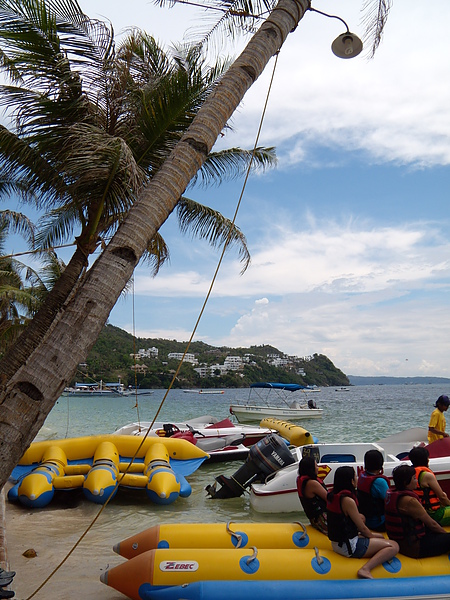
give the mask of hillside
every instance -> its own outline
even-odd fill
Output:
[[[350,384],[347,376],[341,371],[324,355],[315,354],[309,357],[285,360],[288,364],[282,367],[274,366],[268,363],[268,355],[274,355],[286,359],[285,353],[272,346],[265,345],[242,348],[215,347],[199,341],[191,344],[189,351],[198,361],[198,365],[183,363],[174,386],[178,388],[200,387],[204,388],[245,387],[258,381],[290,382],[306,385],[331,386],[345,386]],[[178,361],[168,358],[168,353],[183,353],[187,343],[174,340],[138,338],[119,328],[111,325],[106,325],[84,364],[80,365],[73,382],[116,381],[120,378],[124,384],[144,388],[167,388],[178,366]],[[194,368],[203,365],[222,365],[227,356],[245,357],[249,362],[242,369],[217,376],[200,377]],[[151,348],[158,348],[158,357],[146,357],[136,361],[132,355]],[[144,372],[135,373],[133,368],[137,366]],[[220,374],[219,369],[213,373]]]

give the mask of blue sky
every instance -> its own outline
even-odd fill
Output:
[[[395,0],[381,46],[371,62],[364,53],[353,60],[340,60],[330,52],[331,41],[345,30],[339,21],[308,12],[281,51],[259,144],[276,146],[279,162],[277,169],[250,178],[236,222],[247,238],[252,258],[251,267],[241,276],[237,253],[232,249],[227,253],[195,338],[214,345],[245,346],[270,343],[284,352],[300,356],[323,352],[346,374],[405,376],[421,375],[450,376],[448,354],[450,337],[449,302],[450,244],[448,202],[450,186],[450,39],[448,35],[450,4],[445,0],[427,2]],[[206,244],[180,235],[173,215],[161,230],[171,250],[171,262],[153,279],[143,267],[135,272],[134,329],[138,336],[187,340],[195,324],[220,254]],[[80,0],[80,5],[92,17],[109,17],[118,33],[127,26],[138,25],[165,43],[181,40],[185,29],[196,22],[202,13],[190,6],[161,9],[141,0],[126,4],[117,0]],[[227,132],[218,147],[253,145],[272,69],[272,61],[233,117],[233,132]],[[234,181],[217,188],[188,190],[187,195],[220,210],[232,219],[243,181]],[[316,0],[313,7],[344,18],[353,32],[362,35],[361,2]],[[133,333],[133,302],[130,296],[120,299],[111,314],[109,322]]]

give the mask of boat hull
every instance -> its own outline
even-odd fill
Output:
[[[319,586],[317,580],[287,581],[200,581],[181,586],[170,587],[152,591],[151,595],[141,596],[142,600],[180,600],[231,600],[248,600],[253,597],[263,600],[361,600],[442,600],[448,598],[448,591],[450,587],[450,575],[445,576],[434,576],[365,581],[343,580],[322,581]]]
[[[314,455],[319,465],[320,475],[327,486],[331,488],[334,478],[334,473],[338,467],[347,465],[353,467],[359,473],[363,468],[365,452],[372,449],[378,449],[384,456],[384,474],[392,480],[392,470],[404,461],[409,451],[415,443],[423,443],[426,438],[426,430],[419,430],[423,432],[421,439],[411,440],[405,432],[400,433],[398,439],[403,441],[396,442],[394,436],[383,445],[379,443],[370,444],[360,443],[338,444],[321,444],[309,445],[293,449],[297,457],[296,462],[276,472],[262,484],[252,484],[250,494],[250,503],[253,510],[262,513],[288,513],[303,511],[299,498],[296,485],[298,470],[298,462],[304,455]],[[450,494],[450,440],[441,440],[428,446],[430,453],[430,466],[444,491]],[[415,428],[413,432],[417,437],[419,428]]]
[[[230,406],[230,411],[240,423],[254,423],[259,422],[264,419],[271,418],[292,421],[321,418],[323,413],[322,409],[299,408],[256,406],[245,406],[236,404]]]

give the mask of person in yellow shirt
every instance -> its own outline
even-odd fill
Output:
[[[447,395],[441,395],[435,403],[435,408],[431,415],[428,430],[428,439],[429,443],[445,437],[449,437],[449,434],[445,432],[446,424],[446,420],[444,414],[445,411],[447,411],[450,404],[450,401]]]

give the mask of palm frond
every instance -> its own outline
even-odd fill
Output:
[[[253,172],[260,171],[275,167],[277,163],[275,148],[271,147],[268,148],[258,147],[255,152],[238,148],[232,148],[210,153],[206,161],[191,182],[189,187],[199,184],[205,187],[212,184],[219,185],[224,181],[235,179],[244,175],[247,171],[250,165]]]
[[[151,268],[151,272],[152,276],[156,276],[162,266],[170,260],[170,253],[167,245],[161,234],[157,232],[155,236],[150,241],[142,258],[143,262],[148,264]]]
[[[22,235],[26,240],[29,246],[32,247],[34,243],[35,233],[35,227],[31,220],[25,215],[21,213],[7,209],[0,211],[0,227],[1,231],[6,233],[13,232]]]
[[[192,236],[207,240],[212,247],[218,247],[225,244],[228,246],[237,245],[241,263],[243,263],[241,274],[248,268],[251,259],[245,236],[236,225],[226,218],[219,212],[212,209],[190,199],[182,197],[177,204],[177,213],[181,232],[185,234],[189,231]]]
[[[204,0],[201,4],[205,9],[201,22],[187,32],[186,37],[189,42],[197,44],[205,49],[209,48],[213,50],[221,51],[225,42],[229,46],[230,41],[236,40],[239,36],[253,34],[276,4],[276,0],[227,0],[223,2],[219,0]],[[155,4],[161,6],[172,6],[176,3],[172,0],[154,0]],[[182,4],[189,4],[189,0],[177,0]]]
[[[380,45],[390,9],[392,5],[392,0],[366,0],[363,5],[362,10],[362,21],[365,26],[365,31],[363,37],[364,46],[368,46],[370,49],[368,54],[369,58],[373,58],[377,49]]]

